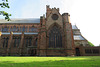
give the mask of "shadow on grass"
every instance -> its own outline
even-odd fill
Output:
[[[20,62],[8,61],[4,61],[0,62],[0,67],[100,67],[100,61],[92,60],[60,60],[56,61],[50,60],[48,61],[36,61],[26,62],[22,62],[18,63]]]

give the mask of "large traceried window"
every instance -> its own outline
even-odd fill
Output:
[[[25,37],[24,42],[25,47],[31,46],[32,44],[32,37],[28,36],[30,37]]]
[[[51,30],[49,32],[49,48],[61,48],[62,46],[62,37],[60,29],[56,26],[53,26]]]
[[[21,39],[21,37],[19,36],[15,36],[13,37],[14,43],[13,42],[14,46],[15,47],[19,47]]]
[[[6,47],[8,47],[8,43],[9,37],[4,37],[2,38],[3,40],[3,48]]]

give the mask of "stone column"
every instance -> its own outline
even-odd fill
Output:
[[[8,41],[8,45],[6,54],[8,55],[9,53],[10,48],[12,40],[13,32],[10,32],[10,36]]]
[[[22,48],[24,40],[24,32],[22,32],[20,44],[19,49],[19,53],[21,56],[22,50]]]

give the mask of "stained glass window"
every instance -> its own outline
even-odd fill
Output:
[[[14,43],[14,47],[19,47],[20,43],[21,37],[15,36],[13,37]]]
[[[13,27],[13,32],[16,31],[16,26]]]
[[[53,14],[52,17],[53,20],[57,20],[58,19],[58,15],[57,14]]]
[[[37,46],[37,39],[36,37],[35,45]]]
[[[10,29],[10,33],[12,30],[12,26]]]
[[[6,47],[8,47],[8,42],[9,38],[7,37],[3,37],[3,48]]]
[[[25,32],[26,29],[25,26],[23,26],[22,31],[23,32]]]
[[[35,31],[37,31],[37,28],[31,27],[29,29],[30,32]]]
[[[16,31],[19,31],[19,28],[17,26]]]
[[[6,25],[5,27],[2,27],[2,32],[6,32],[10,30],[9,29]]]
[[[27,47],[32,45],[32,37],[25,37],[24,42],[25,46]]]
[[[22,31],[22,27],[20,27],[19,31],[21,32]]]
[[[62,38],[61,33],[58,27],[56,26],[55,26],[50,30],[49,35],[49,47],[55,48],[59,48],[62,47]]]

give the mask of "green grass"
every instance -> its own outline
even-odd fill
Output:
[[[80,57],[0,57],[0,67],[100,67],[100,56],[82,56]]]

